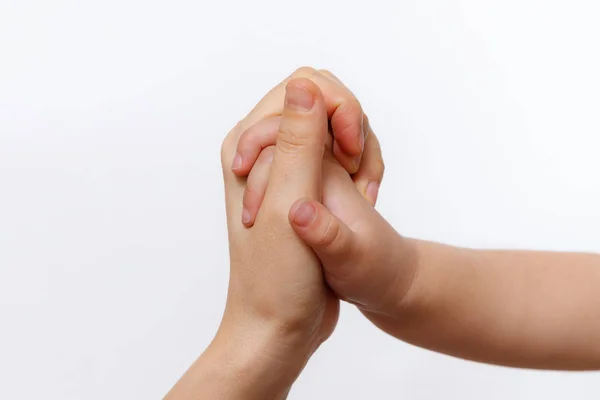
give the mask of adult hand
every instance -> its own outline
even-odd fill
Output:
[[[247,181],[236,176],[231,169],[240,133],[279,103],[278,90],[270,92],[248,116],[235,127],[225,140],[222,147],[222,157],[225,186],[231,269],[227,305],[219,331],[208,349],[172,390],[169,399],[206,398],[276,399],[283,398],[311,355],[323,341],[331,335],[337,321],[339,310],[339,301],[325,284],[320,264],[313,251],[297,237],[287,219],[289,209],[298,197],[320,200],[322,183],[321,178],[323,155],[328,133],[328,110],[322,93],[314,83],[306,79],[293,79],[288,81],[280,127],[275,146],[263,152],[256,168],[272,165],[271,182],[264,198],[265,212],[260,215],[253,228],[249,229],[241,223],[243,195]]]

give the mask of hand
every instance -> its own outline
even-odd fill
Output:
[[[238,135],[246,125],[245,120],[231,133],[224,143],[222,156],[225,185],[231,262],[231,273],[228,300],[222,328],[226,332],[270,331],[277,337],[270,337],[287,350],[301,351],[306,358],[331,334],[337,320],[338,302],[325,285],[319,263],[313,252],[296,237],[287,220],[289,208],[298,196],[321,199],[321,174],[323,154],[328,133],[327,112],[324,99],[318,87],[308,79],[293,79],[287,83],[284,109],[275,145],[262,153],[263,165],[271,165],[270,184],[264,198],[265,210],[250,230],[241,223],[242,210],[241,203],[246,183],[234,175],[230,168],[238,143]],[[258,106],[263,106],[277,100],[270,93]],[[253,111],[247,119],[252,121]]]
[[[370,128],[367,117],[364,113],[359,102],[349,89],[335,76],[327,70],[316,70],[308,68],[302,68],[296,72],[311,79],[323,91],[331,121],[330,125],[334,139],[328,148],[335,158],[353,177],[357,189],[368,199],[371,204],[375,205],[381,181],[383,177],[384,167],[378,140]],[[242,221],[248,227],[252,226],[259,210],[267,187],[268,179],[270,147],[274,145],[278,136],[281,119],[281,112],[264,113],[265,117],[253,123],[239,135],[235,160],[231,169],[237,176],[248,177],[247,187],[244,194]],[[351,157],[346,155],[341,148],[353,154],[361,150],[360,155]]]
[[[279,118],[282,114],[285,86],[291,79],[304,77],[312,80],[319,88],[323,96],[327,113],[335,140],[333,147],[333,153],[342,166],[351,174],[356,173],[360,164],[366,136],[366,131],[363,124],[363,114],[361,106],[356,98],[333,74],[325,70],[318,70],[308,67],[302,67],[297,70],[269,93],[237,128],[237,135],[238,151],[232,161],[232,170],[236,175],[243,177],[247,176],[262,149],[275,144],[273,136],[262,137],[260,130],[251,129],[258,121],[269,121],[269,128],[274,126],[277,133],[279,122]]]
[[[598,370],[600,366],[600,320],[592,318],[599,302],[597,294],[600,281],[600,256],[591,254],[520,251],[487,251],[458,248],[435,243],[403,238],[379,215],[356,189],[353,180],[334,158],[332,150],[328,149],[324,154],[322,202],[309,198],[303,198],[294,203],[289,212],[290,223],[300,238],[314,250],[322,263],[326,281],[338,296],[355,304],[376,325],[391,335],[421,347],[470,360],[513,367],[568,370]],[[364,127],[368,133],[360,169],[353,177],[359,190],[366,186],[360,182],[380,181],[382,173],[381,154],[374,135],[365,117]],[[247,189],[253,202],[243,202],[258,214],[258,222],[268,211],[268,204],[262,200],[265,187],[270,190],[269,166],[261,162],[262,154],[251,169]],[[256,124],[245,136],[247,149],[256,140],[266,147],[274,141],[273,122],[265,121]],[[246,162],[253,163],[253,157],[248,157]],[[261,139],[252,138],[260,133]]]
[[[335,159],[335,145],[324,155],[322,204],[314,199],[300,199],[290,210],[290,222],[299,236],[312,247],[322,262],[327,282],[339,297],[355,304],[369,317],[384,313],[395,314],[401,307],[416,271],[415,252],[412,242],[401,237],[372,207],[375,203],[384,168],[379,143],[369,124],[367,117],[363,115],[363,125],[366,135],[363,158],[358,171],[351,177]],[[243,155],[246,164],[243,171],[235,171],[239,175],[250,170],[243,204],[246,215],[243,222],[250,227],[255,218],[268,208],[262,203],[265,192],[270,183],[269,176],[270,165],[263,158],[270,145],[275,143],[278,133],[278,118],[269,117],[260,121],[242,133],[238,146],[238,153]],[[344,93],[351,93],[336,77],[327,72],[321,72]]]
[[[222,149],[222,159],[225,184],[231,263],[230,283],[226,309],[219,332],[207,350],[174,388],[169,398],[186,398],[187,393],[206,398],[278,399],[283,397],[313,352],[332,333],[338,318],[339,302],[325,284],[319,261],[311,250],[299,240],[287,222],[287,212],[297,197],[321,198],[321,173],[324,148],[328,135],[328,115],[338,115],[336,121],[345,121],[336,113],[349,107],[344,101],[335,108],[312,81],[287,79],[264,98],[247,117],[236,126],[225,140]],[[241,225],[242,199],[246,181],[236,177],[230,169],[234,161],[240,133],[265,115],[277,113],[281,106],[286,82],[288,87],[276,145],[263,152],[260,158],[273,166],[269,188],[264,198],[265,210],[251,230]],[[344,123],[348,138],[362,133],[359,119]],[[300,69],[299,74],[308,72]]]

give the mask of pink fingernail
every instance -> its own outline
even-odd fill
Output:
[[[249,210],[247,210],[244,206],[242,214],[242,223],[245,225],[249,224],[251,221],[251,216]]]
[[[236,154],[233,161],[232,166],[231,168],[234,170],[240,169],[242,167],[243,161],[241,154],[237,153]]]
[[[379,187],[380,189],[380,184],[377,182],[370,182],[367,187],[366,192],[366,196],[373,206],[375,205],[378,197]]]
[[[301,227],[307,227],[312,223],[316,216],[316,210],[314,206],[310,203],[306,202],[299,207],[294,214],[293,221],[295,224]]]
[[[307,111],[311,110],[314,104],[315,99],[312,93],[305,89],[293,85],[289,85],[286,90],[285,105],[290,108],[302,111]]]

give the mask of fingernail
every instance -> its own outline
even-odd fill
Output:
[[[363,118],[362,130],[364,139],[362,140],[366,141],[367,137],[368,137],[370,129],[370,124],[368,119],[366,115],[364,115]]]
[[[233,161],[232,166],[231,168],[234,170],[238,169],[242,167],[243,162],[241,154],[237,153],[236,154]]]
[[[297,86],[288,86],[286,92],[285,103],[286,107],[287,107],[301,111],[307,111],[311,110],[314,104],[314,97],[312,93],[305,89]]]
[[[359,148],[361,152],[364,150],[365,138],[366,137],[365,130],[364,126],[360,127],[362,128],[359,134],[358,143]]]
[[[361,132],[359,140],[359,146],[361,153],[364,149],[365,143],[365,133],[363,132]]]
[[[354,157],[352,161],[354,168],[355,166],[355,170],[357,170],[359,169],[362,157],[362,155],[361,155]]]
[[[243,208],[242,217],[242,223],[245,225],[251,222],[251,216],[249,211],[245,208]]]
[[[367,187],[366,192],[366,196],[373,206],[376,204],[377,199],[380,186],[381,185],[377,182],[370,182]]]
[[[299,207],[296,211],[293,218],[293,222],[297,225],[301,227],[306,227],[310,225],[314,220],[316,216],[316,210],[314,206],[310,203],[306,202]]]

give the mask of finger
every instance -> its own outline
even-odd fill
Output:
[[[354,95],[344,86],[336,81],[325,76],[310,67],[304,67],[299,69],[270,91],[238,125],[231,133],[231,141],[236,143],[240,135],[247,129],[262,119],[279,115],[283,112],[283,103],[285,95],[285,87],[292,79],[307,77],[314,81],[321,90],[324,98],[328,117],[331,121],[332,131],[340,147],[339,162],[351,173],[356,173],[364,145],[364,138],[365,134],[362,127],[362,107]],[[230,154],[224,161],[224,168],[231,168],[235,154]]]
[[[389,263],[389,259],[404,259],[415,256],[397,247],[398,233],[371,208],[371,212],[361,229],[353,230],[341,219],[319,202],[309,199],[301,199],[293,204],[288,215],[290,224],[298,237],[313,250],[321,262],[326,280],[329,286],[341,299],[357,305],[363,310],[374,311],[384,311],[391,308],[394,300],[398,298],[398,293],[405,293],[412,279],[410,272],[394,263]],[[414,266],[414,261],[406,264]]]
[[[235,175],[231,169],[232,164],[236,154],[238,140],[241,133],[251,126],[265,117],[282,114],[283,102],[285,91],[285,87],[288,82],[295,77],[308,76],[313,76],[316,72],[314,68],[304,67],[297,70],[290,76],[273,89],[260,101],[249,114],[234,127],[225,138],[221,147],[221,158],[226,195],[226,202],[227,214],[232,218],[228,218],[228,223],[230,226],[230,231],[239,224],[239,219],[243,210],[241,201],[239,201],[245,189],[246,185],[245,180]]]
[[[248,177],[246,187],[243,198],[242,222],[245,226],[250,227],[254,224],[256,217],[261,205],[268,185],[271,166],[275,150],[275,146],[269,146],[261,152]]]
[[[306,77],[311,76],[317,72],[314,68],[306,67],[301,67],[268,92],[253,108],[244,119],[240,120],[236,126],[232,129],[223,141],[221,155],[222,166],[224,173],[228,172],[230,177],[236,177],[231,172],[231,168],[236,155],[237,145],[240,135],[249,128],[261,120],[269,117],[281,115],[283,108],[283,104],[286,84],[292,79],[299,77]]]
[[[240,135],[237,146],[237,153],[232,164],[232,171],[238,176],[247,176],[253,167],[263,149],[269,146],[275,145],[281,120],[281,116],[274,116],[261,120],[249,128]]]
[[[295,202],[292,206],[289,213],[289,219],[292,226],[297,235],[308,245],[313,249],[321,261],[327,273],[335,272],[333,273],[338,276],[340,272],[328,271],[327,268],[345,265],[354,258],[355,240],[355,236],[353,231],[319,202],[309,199],[302,199]]]
[[[284,95],[285,93],[285,86],[293,77],[300,76],[309,76],[315,73],[315,69],[308,67],[301,67],[265,95],[244,119],[240,120],[224,139],[221,148],[221,160],[226,193],[226,202],[227,214],[233,218],[227,222],[234,225],[238,222],[239,217],[243,211],[241,202],[237,201],[231,201],[231,199],[236,199],[243,195],[246,185],[245,180],[235,174],[231,168],[236,157],[237,153],[237,148],[240,135],[251,126],[264,118],[281,114]]]
[[[261,151],[268,146],[275,145],[279,131],[279,127],[281,120],[281,116],[275,116],[261,120],[241,134],[238,142],[237,153],[232,165],[232,170],[236,176],[244,177],[249,174]],[[329,152],[333,157],[332,147],[335,145],[331,134],[327,134],[325,148],[329,151],[325,158],[329,158]]]
[[[284,207],[286,213],[294,200],[301,197],[320,198],[321,186],[321,173],[325,144],[328,133],[328,122],[323,96],[317,85],[309,79],[301,78],[290,81],[287,86],[285,101],[285,106],[279,129],[270,180],[265,200],[279,203]]]
[[[319,69],[317,72],[331,80],[335,81],[337,83],[342,86],[346,86],[338,77],[328,70],[324,69]]]
[[[355,173],[359,167],[364,146],[363,113],[362,107],[353,93],[340,82],[329,78],[319,73],[311,77],[319,87],[323,91],[328,110],[332,132],[335,139],[334,148],[339,149],[334,153],[342,166],[351,174]]]
[[[276,110],[271,109],[273,104],[281,104],[285,94],[285,86],[290,80],[302,77],[310,78],[320,89],[324,98],[328,117],[331,121],[332,130],[335,138],[339,143],[342,151],[349,156],[358,156],[362,153],[364,135],[362,122],[363,118],[363,112],[360,103],[350,90],[338,81],[329,78],[316,71],[311,73],[303,68],[300,72],[283,82],[270,93],[271,99],[260,103],[252,113],[249,120],[249,126],[257,121],[256,117],[261,119],[267,116],[277,115],[282,112],[281,106]]]
[[[338,160],[350,174],[354,174],[359,168],[361,157],[347,157],[345,151],[342,146],[351,141],[352,139],[344,140],[344,133],[341,133],[342,126],[346,124],[340,120],[346,119],[341,114],[337,116],[340,121],[332,121],[332,125],[336,126],[337,135],[336,138],[338,142],[334,145],[334,154]],[[324,69],[317,70],[319,74],[336,83],[342,88],[344,88],[349,99],[355,99],[357,103],[353,106],[358,106],[362,115],[362,130],[356,139],[358,140],[357,147],[360,148],[361,154],[364,149],[364,144],[367,134],[364,120],[366,117],[356,97],[339,78],[329,71]],[[354,118],[354,112],[349,113],[350,118]],[[350,138],[354,134],[350,131]],[[344,107],[350,107],[350,105]],[[349,155],[352,151],[351,149]]]
[[[381,146],[376,136],[371,128],[367,118],[365,117],[367,132],[367,138],[365,144],[365,148],[362,161],[359,170],[353,177],[355,183],[357,188],[370,203],[374,206],[376,203],[385,168],[383,160]]]

